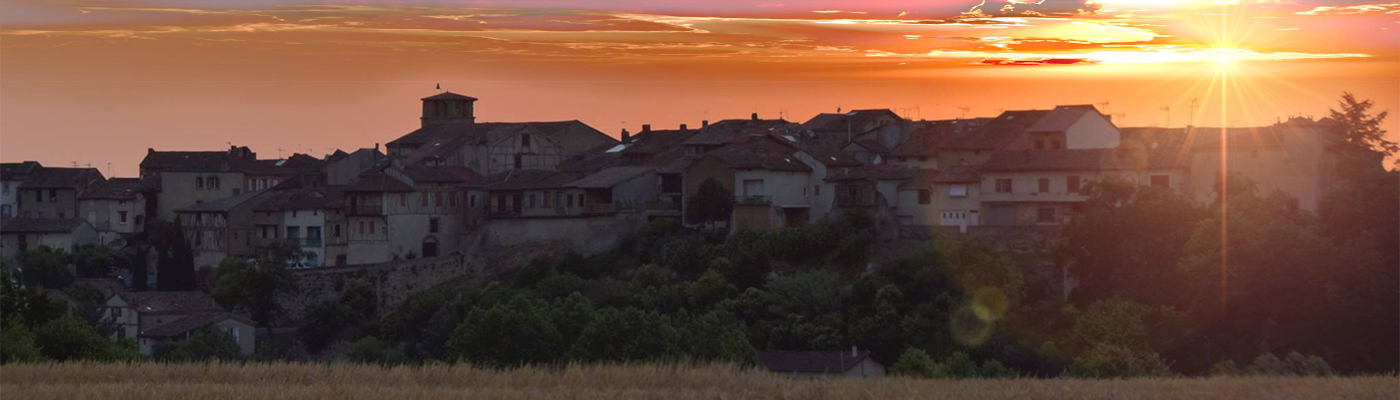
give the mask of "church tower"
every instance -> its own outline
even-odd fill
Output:
[[[478,99],[450,92],[444,92],[439,94],[421,99],[423,103],[423,108],[421,120],[423,128],[436,125],[463,123],[467,124],[474,123],[474,103]]]

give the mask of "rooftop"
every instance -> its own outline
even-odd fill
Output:
[[[123,298],[133,309],[140,313],[206,312],[221,312],[225,311],[208,295],[199,291],[145,291],[143,292],[119,292],[113,295]]]
[[[7,233],[66,233],[71,232],[87,222],[81,219],[59,219],[37,218],[10,218],[0,220],[0,232]]]
[[[870,356],[870,351],[859,351],[854,354],[848,351],[763,351],[758,354],[759,363],[774,372],[797,373],[842,373],[851,369]]]

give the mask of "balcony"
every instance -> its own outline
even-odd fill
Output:
[[[289,242],[299,247],[321,247],[323,244],[323,238],[319,237],[311,237],[309,238],[291,238],[285,239]]]

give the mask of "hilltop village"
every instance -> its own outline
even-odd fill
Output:
[[[253,258],[258,249],[277,242],[299,249],[286,265],[299,273],[301,296],[307,299],[342,289],[317,278],[355,269],[362,276],[413,260],[413,278],[379,276],[376,284],[383,310],[409,292],[461,276],[468,268],[446,259],[470,257],[493,248],[536,245],[590,254],[604,251],[652,221],[665,220],[708,232],[776,231],[827,221],[855,212],[871,216],[883,237],[909,238],[1042,229],[1067,223],[1087,199],[1086,187],[1108,179],[1164,188],[1205,204],[1215,199],[1223,166],[1252,180],[1262,192],[1281,192],[1296,200],[1289,207],[1314,211],[1331,187],[1336,158],[1326,147],[1333,122],[1296,118],[1268,126],[1241,128],[1123,128],[1092,105],[1062,105],[1047,109],[1006,111],[994,117],[930,121],[906,119],[888,109],[862,109],[820,114],[801,122],[750,116],[657,129],[649,124],[615,137],[579,121],[478,122],[472,97],[445,91],[422,99],[421,127],[380,144],[321,156],[298,154],[278,159],[263,158],[249,147],[196,151],[149,148],[137,177],[105,177],[96,169],[45,166],[33,161],[3,164],[0,243],[6,267],[22,266],[25,255],[43,246],[72,253],[87,245],[118,248],[156,224],[176,224],[194,260],[196,288],[208,288],[226,258]],[[187,338],[196,329],[216,325],[231,333],[246,356],[254,351],[254,322],[244,314],[227,312],[201,291],[142,291],[165,286],[155,267],[101,282],[109,312],[121,325],[111,339],[138,339],[142,353],[150,354],[159,342]]]

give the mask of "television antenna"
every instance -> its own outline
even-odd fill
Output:
[[[1166,119],[1166,123],[1165,127],[1170,128],[1170,106],[1164,106],[1160,109],[1165,112]]]
[[[1191,98],[1190,101],[1190,118],[1188,121],[1188,126],[1194,126],[1194,115],[1196,110],[1199,106],[1198,98]]]
[[[960,107],[956,107],[961,111],[960,118],[961,119],[965,118],[966,114],[971,110],[971,106],[958,106]]]

